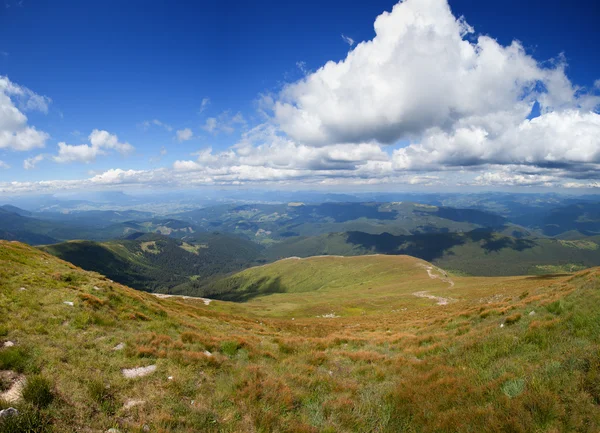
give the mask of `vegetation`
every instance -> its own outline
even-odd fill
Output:
[[[306,257],[322,255],[343,255],[350,256],[379,253],[384,254],[406,254],[429,261],[443,268],[462,274],[482,276],[495,276],[537,274],[550,273],[549,268],[569,272],[587,267],[600,265],[600,237],[590,237],[585,240],[569,241],[541,238],[508,236],[489,230],[478,229],[467,233],[435,233],[412,235],[392,235],[388,233],[377,235],[360,232],[337,233],[307,238],[291,238],[267,249],[265,255],[270,260],[291,256]]]
[[[135,233],[128,239],[100,243],[89,241],[73,241],[40,247],[45,251],[70,262],[87,270],[99,272],[116,281],[144,291],[171,292],[179,285],[178,291],[186,291],[187,287],[193,288],[202,286],[217,276],[229,273],[256,264],[261,251],[261,247],[249,241],[232,236],[215,233],[207,234],[197,234],[185,242],[162,235]]]
[[[53,395],[52,400],[32,398],[13,404],[21,413],[0,423],[0,432],[40,432],[105,431],[112,427],[124,432],[254,431],[259,432],[340,432],[571,431],[592,432],[600,429],[600,274],[597,268],[565,276],[487,278],[446,276],[434,267],[431,279],[424,261],[400,257],[360,257],[340,260],[357,262],[336,272],[338,279],[354,267],[362,269],[336,288],[335,278],[325,281],[326,287],[302,291],[300,281],[284,278],[284,266],[307,266],[304,276],[319,272],[319,258],[280,262],[250,271],[255,278],[280,272],[287,293],[266,294],[242,303],[163,299],[113,283],[102,275],[86,272],[41,251],[16,243],[0,242],[0,326],[3,341],[15,342],[15,347],[0,348],[1,369],[17,369],[34,381],[33,396]],[[399,273],[375,279],[377,260],[397,260]],[[148,375],[126,379],[121,369],[156,366]],[[335,292],[339,301],[330,305],[339,314],[329,315],[318,298]],[[454,300],[442,306],[433,299],[413,295],[415,290]],[[306,296],[304,316],[285,304],[297,301]],[[344,310],[353,300],[362,311]],[[322,258],[328,266],[337,266],[332,258]]]

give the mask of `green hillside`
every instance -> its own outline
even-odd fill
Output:
[[[138,233],[131,235],[129,239],[99,243],[90,241],[72,241],[40,247],[43,250],[85,269],[101,273],[116,281],[141,290],[168,293],[174,287],[201,286],[212,278],[248,267],[256,263],[261,251],[259,246],[249,241],[232,236],[212,233],[196,234],[186,242],[160,235]]]
[[[248,271],[257,278],[261,271],[279,275],[295,292],[261,296],[244,303],[210,302],[174,298],[163,299],[113,283],[99,274],[86,272],[43,252],[19,243],[0,242],[0,399],[0,409],[15,407],[19,414],[0,419],[0,432],[70,433],[74,431],[169,432],[463,432],[599,431],[600,427],[600,276],[597,268],[566,277],[453,278],[453,284],[428,275],[422,261],[405,257],[367,257],[340,259],[354,264],[350,267],[331,262],[332,258],[288,261],[306,268],[305,275],[336,268],[339,279],[354,266],[365,272],[355,272],[350,290],[335,286],[335,279],[319,273],[319,278],[328,278],[327,287],[306,292],[296,277],[284,278],[290,264],[285,262]],[[387,302],[368,314],[266,317],[259,304],[283,311],[289,298],[336,291],[341,304],[355,300],[358,306],[378,299],[389,286]],[[366,266],[379,267],[378,260],[396,260],[400,270],[376,282]],[[373,290],[359,290],[360,282],[369,283]],[[452,298],[447,304],[440,303],[439,297]],[[400,287],[395,293],[390,284]]]
[[[588,267],[600,265],[600,237],[591,237],[583,239],[567,240],[530,237],[522,230],[507,228],[504,232],[515,233],[522,237],[513,237],[485,230],[477,230],[465,233],[438,233],[411,235],[394,235],[387,233],[376,235],[359,232],[336,233],[312,237],[291,238],[272,246],[264,252],[268,260],[274,260],[291,256],[306,257],[322,255],[340,255],[349,256],[371,254],[405,254],[423,259],[449,270],[464,274],[480,276],[490,276],[540,274],[578,270]]]

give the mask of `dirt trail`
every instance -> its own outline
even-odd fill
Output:
[[[174,295],[157,293],[153,293],[151,294],[161,299],[174,298],[183,299],[187,299],[203,301],[204,305],[210,305],[210,303],[214,300],[206,298],[189,296],[181,295]]]
[[[434,268],[433,266],[423,266],[431,279],[438,279],[449,284],[451,289],[456,284],[448,276],[446,272],[438,268]],[[414,292],[413,295],[420,298],[425,298],[430,299],[436,301],[437,305],[447,305],[452,302],[455,302],[456,300],[452,298],[446,298],[432,295],[427,291]],[[434,270],[438,272],[439,273],[435,273]]]
[[[431,279],[439,279],[449,284],[451,289],[455,284],[453,280],[448,277],[447,273],[439,268],[435,268],[432,266],[425,266],[425,268],[428,274]],[[441,275],[434,273],[434,269],[443,275]]]
[[[425,291],[420,291],[422,292],[417,292],[413,293],[413,295],[420,298],[424,298],[431,299],[436,301],[437,305],[447,305],[452,302],[455,302],[455,299],[449,298],[440,297],[429,294],[429,292]]]

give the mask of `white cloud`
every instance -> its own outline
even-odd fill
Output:
[[[225,111],[217,117],[210,117],[206,119],[205,124],[201,127],[206,131],[213,134],[217,134],[221,132],[228,134],[233,133],[237,127],[246,125],[246,121],[243,115],[239,112],[232,116],[229,111]]]
[[[211,102],[210,98],[206,97],[202,99],[200,108],[198,114],[201,114],[207,109]]]
[[[146,120],[140,123],[139,127],[145,131],[149,129],[150,127],[155,126],[165,129],[165,130],[170,132],[173,130],[172,126],[161,121],[157,119],[152,119],[154,120]]]
[[[52,101],[47,97],[38,95],[26,88],[18,85],[12,82],[5,76],[0,76],[0,149],[4,148],[16,151],[27,151],[36,148],[44,147],[46,142],[49,138],[48,134],[33,127],[27,125],[28,119],[22,111],[35,110],[47,113],[49,103]],[[15,104],[19,104],[19,109]]]
[[[6,163],[5,162],[0,160],[0,169],[9,169],[10,167],[10,165]]]
[[[91,183],[108,185],[106,184],[119,184],[123,183],[129,179],[135,179],[135,177],[145,172],[142,171],[130,170],[114,169],[110,169],[110,170],[94,176],[90,180]]]
[[[111,150],[115,150],[124,156],[131,154],[134,150],[133,146],[126,142],[123,143],[119,141],[117,136],[107,131],[94,129],[88,138],[91,144],[70,145],[64,142],[58,142],[59,151],[58,155],[53,157],[54,161],[60,163],[82,162],[87,163],[93,162],[98,156],[107,154]]]
[[[180,142],[187,141],[193,138],[193,133],[191,129],[190,128],[186,128],[181,130],[177,130],[176,135],[178,141]]]
[[[354,39],[343,34],[342,33],[341,37],[345,43],[346,43],[350,46],[353,46],[355,43]]]
[[[411,145],[394,152],[394,167],[399,170],[435,170],[444,168],[490,164],[523,164],[535,166],[564,166],[589,163],[600,163],[600,115],[592,112],[583,112],[576,110],[566,110],[559,112],[549,112],[531,120],[526,119],[518,123],[511,116],[486,118],[472,118],[467,122],[459,123],[455,131],[447,132],[440,129],[430,130],[421,143]]]
[[[564,73],[564,63],[561,59],[548,67],[543,67],[516,41],[505,47],[489,36],[478,36],[474,42],[465,36],[474,32],[464,19],[454,17],[446,0],[406,0],[397,4],[391,12],[381,14],[375,22],[375,39],[358,44],[341,62],[330,62],[298,82],[287,85],[280,93],[274,105],[274,116],[281,129],[296,141],[315,146],[344,142],[362,142],[375,140],[381,143],[392,143],[403,138],[418,139],[432,127],[452,132],[458,123],[474,116],[486,116],[523,111],[523,106],[530,108],[537,98],[544,112],[570,108],[591,108],[599,99],[580,94],[582,90],[570,84]]]
[[[47,155],[43,154],[42,154],[37,155],[37,156],[25,159],[23,163],[23,167],[24,169],[29,170],[34,169],[37,165],[37,164],[45,159],[46,159]]]
[[[209,117],[211,118],[206,119],[204,126],[201,128],[208,132],[212,133],[216,130],[217,126],[217,119],[213,117]]]

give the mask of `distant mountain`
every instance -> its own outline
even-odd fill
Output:
[[[33,214],[32,213],[26,210],[24,210],[15,206],[10,205],[6,204],[8,205],[4,205],[0,206],[0,209],[10,213],[13,213],[22,216],[30,216]]]
[[[600,203],[578,203],[567,206],[555,208],[548,211],[537,212],[525,215],[514,219],[516,223],[530,227],[536,228],[546,235],[551,236],[558,236],[568,232],[572,232],[571,237],[576,231],[579,235],[588,236],[600,235]]]
[[[209,230],[218,230],[240,234],[266,245],[276,241],[295,236],[312,236],[335,232],[358,231],[375,234],[390,233],[397,235],[422,233],[461,232],[483,227],[495,227],[503,225],[506,221],[504,217],[480,210],[470,209],[458,209],[413,203],[396,202],[386,203],[371,202],[367,203],[332,203],[310,204],[296,201],[285,204],[224,205],[175,214],[173,218],[184,220]]]

